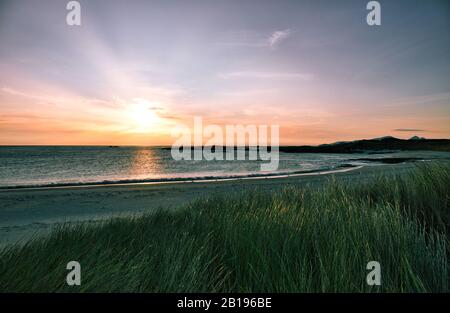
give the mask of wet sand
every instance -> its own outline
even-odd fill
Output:
[[[0,190],[0,246],[21,241],[25,241],[35,235],[45,235],[56,225],[66,222],[74,223],[86,221],[96,221],[107,218],[125,216],[150,212],[159,208],[171,210],[179,208],[193,200],[215,194],[230,194],[256,188],[269,191],[288,186],[300,186],[308,184],[319,186],[332,176],[347,182],[363,179],[367,179],[381,173],[397,173],[408,172],[413,168],[414,164],[397,164],[393,165],[366,166],[346,169],[336,173],[325,172],[276,176],[254,179],[209,180],[205,181],[161,183],[148,183],[109,185],[22,189]]]

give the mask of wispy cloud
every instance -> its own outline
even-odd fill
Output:
[[[113,108],[118,106],[114,102],[101,99],[93,98],[87,98],[82,96],[74,95],[70,93],[65,93],[62,91],[51,91],[52,95],[48,91],[43,93],[37,93],[20,90],[5,86],[0,89],[0,97],[2,93],[5,94],[16,97],[26,98],[29,101],[26,103],[31,103],[39,105],[52,106],[63,106],[71,104],[76,104],[78,107],[83,104],[87,107],[111,107]]]
[[[29,97],[30,97],[34,98],[35,96],[30,95],[26,93],[24,93],[13,88],[7,87],[6,86],[1,88],[0,89],[1,92],[16,96]]]
[[[216,44],[223,46],[238,47],[263,48],[275,48],[292,35],[292,32],[289,28],[284,30],[280,30],[274,31],[270,33],[265,33],[253,31],[240,31],[228,32],[222,33],[220,37],[223,37]]]
[[[285,29],[287,30],[276,31],[271,34],[268,40],[268,42],[269,46],[273,48],[277,46],[283,41],[287,39],[291,34],[291,30],[289,29]]]
[[[434,103],[439,102],[446,102],[450,101],[450,92],[445,92],[441,93],[437,93],[419,96],[410,97],[397,99],[397,100],[392,102],[392,103],[385,105],[388,107],[398,107],[405,106],[418,105]]]
[[[307,81],[312,80],[313,75],[307,73],[291,72],[267,72],[245,71],[237,71],[235,72],[222,73],[218,76],[225,79],[238,78],[243,78],[248,79],[246,78],[257,79],[282,79],[280,80],[289,79],[297,79]]]
[[[427,130],[422,129],[402,128],[399,129],[394,129],[394,131],[399,132],[423,132]]]
[[[221,46],[238,47],[259,48],[268,47],[267,34],[262,34],[258,32],[254,31],[244,30],[239,31],[233,31],[223,32],[219,34],[218,42],[215,43]]]

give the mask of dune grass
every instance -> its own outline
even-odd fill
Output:
[[[257,190],[223,197],[213,197],[198,201],[176,211],[161,211],[143,216],[108,220],[96,225],[64,225],[44,239],[37,238],[23,245],[9,246],[0,252],[0,291],[39,292],[292,292],[448,292],[448,241],[450,182],[450,166],[433,164],[418,167],[411,174],[382,176],[373,179],[344,184],[334,178],[320,188],[286,188],[276,193],[265,193]],[[79,261],[82,269],[81,286],[67,286],[65,280],[67,272],[66,265],[71,260]],[[368,286],[366,282],[366,264],[371,260],[381,263],[381,286]]]

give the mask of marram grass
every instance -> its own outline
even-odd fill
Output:
[[[433,164],[419,167],[413,173],[400,176],[385,176],[348,183],[333,179],[321,188],[288,188],[276,193],[264,193],[258,190],[221,197],[214,197],[195,202],[175,212],[161,211],[143,216],[115,219],[96,224],[63,225],[46,238],[37,238],[23,245],[9,246],[0,252],[0,291],[5,292],[448,292],[448,238],[450,186],[450,166]],[[66,285],[66,264],[73,259],[81,263],[81,286]],[[377,260],[381,266],[381,286],[368,286],[366,282],[366,263]]]

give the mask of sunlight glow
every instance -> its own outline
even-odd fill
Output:
[[[154,108],[154,104],[144,99],[139,98],[135,98],[129,106],[128,113],[128,122],[131,130],[135,132],[149,132],[153,129],[158,122],[158,117],[156,113]]]

